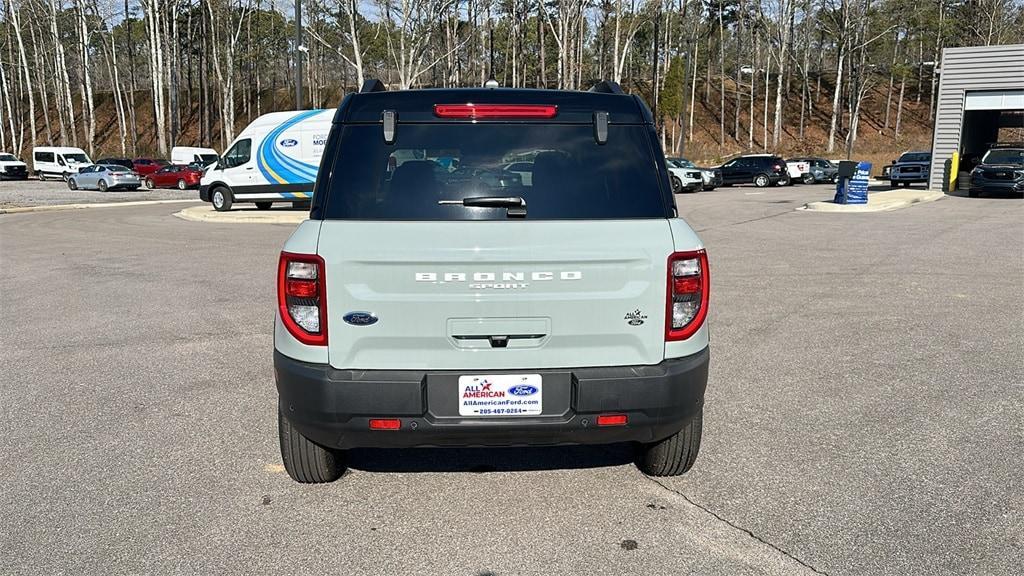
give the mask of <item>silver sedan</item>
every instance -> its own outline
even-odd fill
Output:
[[[135,190],[141,186],[141,181],[138,175],[129,169],[118,165],[107,164],[82,167],[77,174],[73,174],[69,177],[67,182],[69,189],[74,190],[78,189],[103,191],[120,189]]]

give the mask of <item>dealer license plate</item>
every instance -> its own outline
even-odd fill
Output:
[[[542,414],[542,377],[538,374],[510,374],[506,375],[464,375],[459,377],[458,386],[458,403],[460,416],[505,417],[510,416],[534,416]]]

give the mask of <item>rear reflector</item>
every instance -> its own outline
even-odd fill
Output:
[[[597,416],[596,422],[598,426],[622,426],[628,424],[628,418],[626,414],[602,414]]]
[[[318,295],[316,280],[297,280],[288,278],[286,281],[286,295],[299,298],[314,298]]]
[[[506,105],[484,104],[435,104],[434,109],[435,116],[442,118],[467,118],[471,119],[484,118],[554,118],[557,113],[557,105],[522,105],[510,104]]]
[[[369,419],[369,428],[372,430],[399,430],[401,427],[401,419]]]

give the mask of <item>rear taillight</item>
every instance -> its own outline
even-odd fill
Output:
[[[290,334],[303,344],[317,346],[327,345],[327,318],[324,261],[320,256],[282,252],[280,256],[278,278],[278,294],[279,312],[283,323]]]
[[[491,104],[435,104],[434,109],[435,116],[442,118],[467,118],[471,119],[482,118],[554,118],[557,113],[557,105]]]
[[[671,341],[684,340],[693,335],[703,324],[707,314],[709,299],[709,272],[707,256],[704,250],[672,253],[668,260],[667,310],[666,327],[666,340]]]

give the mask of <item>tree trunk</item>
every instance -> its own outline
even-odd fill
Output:
[[[844,46],[840,46],[840,51],[837,57],[836,76],[836,81],[833,93],[832,104],[832,108],[827,147],[827,152],[830,154],[835,151],[835,140],[838,127],[838,117],[841,112],[841,95],[843,83],[844,63],[845,55],[843,51]]]
[[[29,149],[36,144],[37,136],[35,101],[33,94],[33,85],[21,30],[20,13],[11,1],[8,5],[8,10],[18,47],[19,60],[25,84],[27,101],[29,114],[30,136],[31,139]],[[17,148],[20,149],[23,143],[19,142]]]

